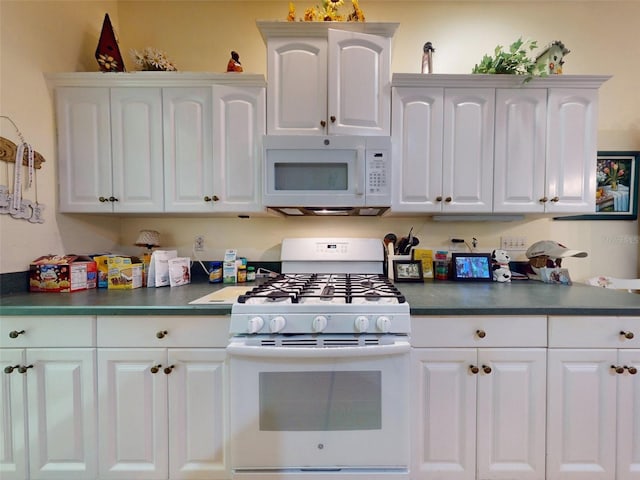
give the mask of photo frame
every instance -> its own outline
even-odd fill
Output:
[[[601,151],[597,153],[596,172],[596,207],[593,214],[580,215],[554,218],[554,220],[636,220],[638,216],[638,192],[640,185],[640,151]]]
[[[419,260],[393,260],[394,278],[394,282],[423,282],[422,262]]]

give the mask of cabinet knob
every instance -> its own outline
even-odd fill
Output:
[[[169,374],[170,374],[175,367],[175,365],[170,365],[164,369],[164,373],[168,375]]]
[[[490,366],[486,365],[482,365],[482,369],[485,374],[490,374],[492,372],[492,368]]]
[[[478,367],[474,365],[470,365],[469,368],[472,373],[475,374],[479,373],[479,369]]]
[[[18,367],[18,372],[22,374],[26,373],[28,369],[30,369],[34,367],[34,366],[32,363],[31,365],[25,366],[24,365]]]
[[[159,339],[161,339],[168,335],[168,331],[166,330],[162,330],[164,331],[159,331],[156,333],[156,337]]]
[[[553,197],[552,197],[550,201],[553,202],[554,202],[554,203],[559,201],[559,197],[555,196]]]
[[[443,197],[441,196],[437,196],[436,199],[437,202],[441,202],[443,199]]]
[[[18,337],[20,335],[25,333],[25,330],[22,330],[18,331],[14,330],[9,333],[9,337],[14,339]]]
[[[324,127],[322,128],[326,127],[326,122],[325,120],[321,120],[320,123],[321,127]]]
[[[8,366],[4,368],[4,373],[7,374],[11,374],[15,369],[19,368],[19,365],[14,365],[16,366]]]
[[[161,364],[157,364],[159,365],[155,365],[150,368],[150,372],[153,374],[159,373],[158,372],[162,366]]]
[[[620,335],[624,336],[624,338],[629,339],[633,339],[634,337],[634,333],[630,331],[620,331]]]
[[[620,374],[624,373],[624,368],[620,366],[612,365],[611,364],[611,368],[616,372],[614,373]]]
[[[204,199],[205,202],[211,202],[211,201],[215,202],[219,200],[219,197],[216,195],[212,195],[211,197],[209,196],[205,196]]]
[[[97,199],[102,203],[110,201],[105,197],[101,196]]]
[[[545,197],[540,198],[539,201],[541,203],[546,203],[548,201],[548,197],[545,196]]]
[[[633,366],[624,366],[624,369],[627,369],[630,374],[635,375],[637,372],[637,368]]]
[[[110,202],[118,202],[119,200],[119,199],[113,196],[110,196],[109,199]]]
[[[486,334],[487,333],[483,330],[476,330],[476,335],[480,338],[485,338]]]
[[[449,203],[450,202],[452,201],[452,197],[449,196],[445,198],[445,202]]]
[[[336,119],[336,117],[332,115],[331,117],[330,115],[330,119],[331,123],[335,123]]]

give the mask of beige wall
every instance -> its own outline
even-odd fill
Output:
[[[134,69],[128,51],[151,46],[164,50],[182,71],[224,71],[231,49],[239,51],[246,72],[266,73],[265,48],[255,24],[256,19],[281,19],[287,14],[287,0],[250,2],[236,1],[50,1],[0,0],[0,115],[10,115],[30,143],[48,160],[38,174],[38,201],[45,205],[45,224],[37,225],[0,215],[0,273],[26,270],[30,259],[45,253],[116,251],[135,253],[139,250],[131,245],[142,227],[159,229],[163,245],[177,247],[181,255],[190,255],[194,235],[204,234],[206,247],[202,259],[219,258],[225,248],[235,247],[251,260],[278,260],[280,239],[286,236],[351,235],[381,237],[389,231],[401,235],[412,227],[424,246],[444,246],[449,235],[478,238],[482,250],[497,247],[501,235],[526,236],[530,243],[548,237],[590,252],[588,259],[570,259],[565,262],[576,281],[600,273],[629,277],[639,275],[640,237],[637,221],[557,221],[541,218],[508,223],[493,222],[449,223],[434,222],[428,217],[368,219],[254,218],[248,219],[201,217],[122,217],[56,214],[56,160],[52,97],[42,72],[97,71],[97,66],[93,57],[105,11],[111,16],[128,69]],[[492,2],[439,1],[435,2],[360,0],[368,21],[391,21],[401,23],[394,41],[393,72],[419,72],[422,43],[432,41],[436,49],[434,65],[436,73],[468,73],[484,54],[492,51],[496,44],[507,45],[520,36],[537,39],[541,46],[559,38],[571,49],[564,71],[568,74],[610,74],[614,77],[601,88],[598,149],[640,150],[640,64],[637,20],[640,16],[640,2],[595,1],[575,2],[502,1]],[[0,135],[18,140],[10,124],[0,118]],[[8,180],[4,163],[0,167],[0,184]],[[295,2],[299,10],[318,2]],[[33,200],[35,193],[27,190],[25,197]]]

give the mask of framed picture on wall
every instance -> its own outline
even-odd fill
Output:
[[[591,214],[563,217],[556,217],[555,220],[636,220],[638,215],[638,192],[639,186],[640,152],[636,151],[619,152],[603,151],[598,153],[596,165],[596,194],[595,211]]]

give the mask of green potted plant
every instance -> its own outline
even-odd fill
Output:
[[[529,56],[530,52],[537,48],[537,42],[529,40],[525,41],[520,38],[510,45],[508,50],[505,51],[503,46],[497,45],[494,51],[494,56],[485,54],[480,63],[475,65],[472,71],[475,74],[500,74],[525,75],[524,83],[528,82],[535,76],[546,76],[544,65],[537,65],[535,58]]]

